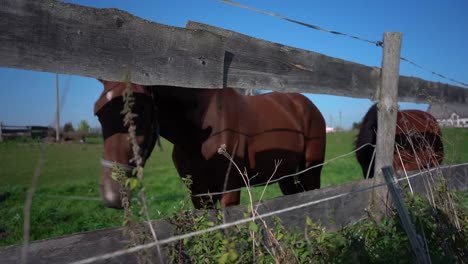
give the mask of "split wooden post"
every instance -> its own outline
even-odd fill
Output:
[[[383,57],[382,61],[381,80],[377,93],[378,103],[378,119],[375,164],[374,179],[374,184],[380,184],[384,182],[382,171],[383,166],[392,166],[394,149],[395,135],[398,106],[397,98],[398,92],[399,70],[402,33],[398,32],[384,32],[384,38]],[[387,188],[376,188],[371,198],[373,203],[374,213],[376,213],[377,218],[381,218],[386,209],[387,195]]]
[[[426,264],[431,263],[430,256],[427,251],[423,240],[421,236],[417,233],[413,223],[412,222],[409,214],[407,209],[401,196],[402,191],[401,188],[395,180],[394,174],[392,166],[387,166],[382,169],[383,174],[396,208],[401,222],[404,229],[409,239],[410,245],[418,264]]]

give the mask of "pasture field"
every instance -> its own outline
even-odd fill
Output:
[[[51,144],[34,141],[7,141],[0,144],[0,246],[20,243],[22,239],[23,217],[23,207],[36,165],[40,156],[45,160],[33,201],[31,215],[31,240],[44,239],[74,233],[110,227],[122,226],[123,218],[123,211],[105,208],[100,202],[98,185],[100,170],[99,160],[102,150],[102,140],[95,139],[85,144],[73,143]],[[189,203],[187,192],[172,163],[171,156],[172,146],[164,140],[162,152],[156,148],[146,165],[144,182],[151,219],[156,219],[170,216],[181,208],[186,208]],[[361,171],[353,153],[334,161],[332,159],[352,151],[355,132],[340,132],[327,135],[326,161],[331,161],[325,165],[322,171],[322,187],[339,184],[350,181],[362,179]],[[443,129],[446,158],[444,163],[451,164],[468,162],[468,129]],[[264,199],[280,196],[279,186],[275,184],[268,187]],[[264,187],[253,188],[254,199],[258,200]],[[249,201],[244,190],[241,203],[245,204]]]

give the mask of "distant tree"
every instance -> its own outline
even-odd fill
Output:
[[[88,134],[90,131],[90,127],[87,121],[85,120],[81,120],[83,121],[80,121],[77,131],[78,132],[82,134]]]
[[[362,122],[361,121],[359,122],[353,122],[352,127],[353,130],[359,130],[361,126]]]
[[[66,122],[63,128],[63,130],[65,133],[69,132],[73,132],[75,131],[73,126],[71,122],[67,122],[67,124]]]

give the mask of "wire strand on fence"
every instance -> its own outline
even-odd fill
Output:
[[[320,203],[344,197],[349,195],[367,191],[373,189],[382,187],[387,185],[387,183],[380,183],[371,186],[332,196],[316,200],[293,206],[262,214],[257,215],[253,217],[246,218],[231,222],[192,232],[180,235],[170,237],[166,239],[162,239],[158,241],[136,246],[131,248],[121,250],[73,262],[71,264],[85,264],[108,259],[135,252],[170,243],[215,231],[243,224],[263,218],[288,212]],[[468,165],[467,163],[452,165],[434,168],[408,176],[408,178],[412,178],[424,173],[432,172],[432,171]],[[407,180],[407,178],[401,178],[396,180],[397,182]]]
[[[35,198],[50,198],[63,199],[81,201],[93,201],[100,202],[103,200],[99,197],[80,196],[74,195],[70,196],[66,195],[50,194],[43,193],[35,195]],[[157,196],[150,196],[146,198],[146,200],[151,201],[169,201],[183,197],[182,193],[181,195],[177,195]],[[135,201],[139,199],[134,197],[130,200]]]
[[[270,179],[265,183],[259,183],[249,187],[256,187],[263,186],[266,184],[275,183],[286,178],[293,177],[308,171],[319,166],[322,166],[335,161],[341,159],[354,153],[367,146],[375,147],[375,145],[373,144],[368,143],[352,151],[333,158],[328,160],[323,163],[310,167],[298,172],[291,174],[285,175],[279,178],[274,180]],[[88,201],[101,201],[101,198],[97,197],[75,196],[70,196],[51,194],[39,194],[38,197],[45,197],[63,199],[77,200]],[[171,200],[175,198],[180,198],[180,195],[168,195],[170,196],[148,197],[147,196],[147,200],[162,201]],[[241,190],[243,188],[239,188],[235,189],[226,190],[221,192],[208,193],[204,193],[191,196],[196,197],[215,195],[218,195],[235,191]],[[137,200],[137,198],[132,198],[132,200]]]
[[[397,179],[398,182],[413,178],[423,174],[428,173],[442,169],[448,168],[447,169],[455,168],[460,166],[464,166],[468,165],[468,163],[460,163],[462,164],[457,164],[444,166],[427,169],[411,175],[406,177],[404,177]]]
[[[291,177],[297,176],[306,172],[312,169],[325,165],[329,163],[353,154],[363,148],[367,146],[370,146],[375,147],[375,145],[370,143],[367,143],[352,151],[339,156],[335,157],[324,162],[323,163],[312,166],[301,171],[290,174],[285,175],[273,180],[270,180],[269,183],[275,183],[284,179]],[[193,195],[191,196],[193,197],[210,196],[215,195],[219,195],[227,193],[236,191],[240,191],[243,187],[239,188],[237,188],[223,191],[219,192],[214,192],[204,193]],[[251,187],[256,187],[265,185],[267,183],[259,183],[257,184],[249,186]]]
[[[151,248],[156,246],[170,243],[178,241],[184,239],[227,228],[243,224],[263,218],[292,211],[320,203],[340,198],[349,195],[366,191],[372,189],[384,186],[387,184],[385,183],[381,183],[372,186],[353,191],[335,195],[301,204],[266,213],[257,215],[252,217],[246,218],[231,222],[215,226],[205,229],[171,237],[166,239],[162,239],[158,241],[145,244],[126,249],[121,250],[82,260],[76,262],[72,262],[72,264],[83,264],[90,263],[107,259],[120,256],[126,254],[133,253],[142,250]]]
[[[442,74],[436,72],[420,65],[404,57],[400,57],[400,59],[413,65],[414,66],[423,70],[439,77],[456,83],[466,87],[468,87],[468,83],[463,82],[446,76]]]
[[[326,32],[337,35],[340,35],[348,37],[369,43],[373,44],[377,46],[382,46],[383,42],[381,41],[376,41],[367,39],[357,36],[345,33],[327,29],[322,27],[292,19],[286,17],[276,13],[267,12],[262,10],[250,7],[230,0],[219,0],[220,2],[234,6],[249,10],[255,12],[274,17],[293,23],[307,27],[313,29]]]
[[[384,44],[383,41],[379,41],[371,40],[361,37],[350,34],[328,29],[318,26],[311,24],[288,18],[279,14],[265,11],[248,6],[229,0],[218,0],[220,2],[248,10],[277,18],[293,23],[310,28],[316,30],[322,31],[337,35],[340,35],[355,39],[365,42],[370,43],[379,47],[383,47]],[[404,57],[400,57],[400,59],[409,63],[412,65],[430,73],[446,80],[452,81],[465,87],[468,87],[467,83],[451,78],[422,66]]]

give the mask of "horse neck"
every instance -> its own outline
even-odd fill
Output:
[[[155,86],[154,90],[156,105],[158,109],[159,113],[160,135],[174,144],[189,144],[191,145],[205,136],[202,129],[202,120],[206,112],[208,106],[208,102],[213,93],[212,89],[193,89],[177,87],[161,86]]]
[[[375,144],[376,142],[376,135],[378,123],[377,124],[378,112],[377,106],[375,103],[368,111],[362,121],[361,126],[362,126],[360,130],[359,134],[356,140],[356,143],[357,147],[361,146],[366,143],[370,143]]]

